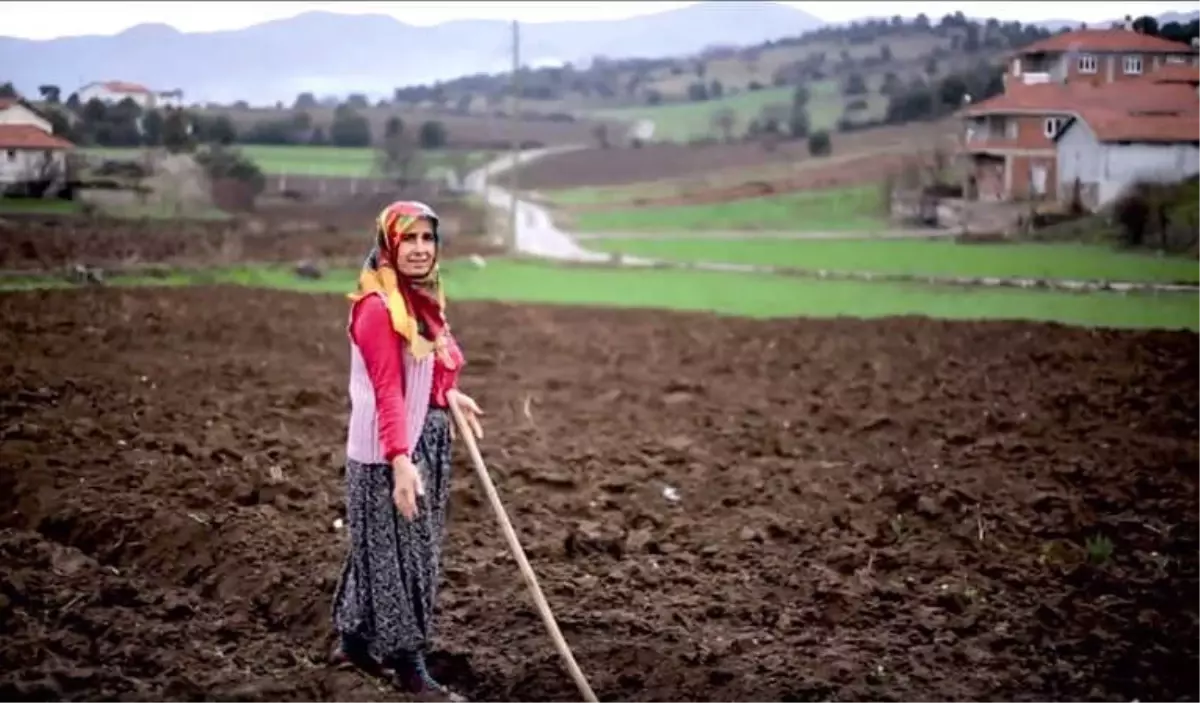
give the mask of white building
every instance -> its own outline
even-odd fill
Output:
[[[106,81],[87,84],[76,92],[80,103],[86,103],[93,99],[109,104],[114,104],[128,98],[144,109],[157,108],[177,108],[183,106],[183,91],[178,89],[166,91],[153,90],[142,85],[123,81]]]
[[[73,144],[52,134],[51,123],[21,100],[13,99],[0,99],[0,190],[19,183],[48,179],[55,180],[65,176],[67,153],[74,148]]]
[[[51,123],[31,106],[21,99],[9,98],[0,98],[0,126],[7,125],[31,125],[47,133],[52,133],[53,129]]]
[[[1078,181],[1080,198],[1084,205],[1093,209],[1103,207],[1118,198],[1131,186],[1139,182],[1172,183],[1200,173],[1200,117],[1194,112],[1178,114],[1131,114],[1110,110],[1085,110],[1061,127],[1057,140],[1058,197],[1064,201],[1073,196]]]

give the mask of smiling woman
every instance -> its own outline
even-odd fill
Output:
[[[477,404],[455,387],[465,358],[449,331],[437,265],[439,247],[438,216],[426,204],[402,200],[387,207],[377,219],[376,243],[362,271],[350,315],[351,361],[350,393],[351,407],[346,448],[346,507],[350,545],[332,607],[334,626],[340,637],[334,660],[374,671],[390,670],[400,687],[414,693],[447,692],[428,672],[423,654],[430,641],[450,486],[451,404],[464,414],[479,436]]]

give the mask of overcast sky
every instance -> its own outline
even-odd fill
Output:
[[[500,0],[491,2],[149,2],[16,2],[0,1],[0,35],[38,39],[87,34],[114,34],[141,23],[165,23],[185,32],[237,29],[268,20],[285,18],[311,10],[324,10],[348,14],[379,13],[391,15],[409,24],[428,25],[456,19],[500,19],[533,22],[622,18],[690,5],[686,2],[505,2]],[[1068,18],[1092,23],[1125,16],[1196,10],[1194,2],[1013,2],[786,2],[828,21],[843,21],[867,16],[914,15],[923,12],[934,18],[960,10],[970,16],[1026,21]]]

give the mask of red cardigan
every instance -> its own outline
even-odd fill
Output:
[[[406,437],[405,416],[405,396],[401,339],[392,328],[389,312],[384,301],[380,297],[371,295],[353,305],[350,334],[361,353],[375,394],[380,441],[389,464],[395,457],[408,452],[418,439]],[[465,360],[457,341],[447,332],[449,344],[448,350],[456,368],[449,368],[440,357],[435,356],[430,403],[431,407],[448,408],[447,393],[456,387],[459,374]]]

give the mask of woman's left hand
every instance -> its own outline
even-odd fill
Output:
[[[452,389],[447,394],[447,401],[461,412],[476,438],[481,440],[484,434],[478,417],[484,414],[475,401],[469,396],[456,389]]]

